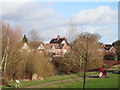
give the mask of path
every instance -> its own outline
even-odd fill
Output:
[[[23,87],[25,88],[31,88],[43,86],[52,84],[57,83],[68,81],[70,81],[74,79],[80,79],[82,77],[75,77],[77,78],[68,79],[56,81],[49,82],[41,84],[31,86]]]

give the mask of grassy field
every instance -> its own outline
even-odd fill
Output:
[[[45,79],[40,81],[41,80],[35,81],[21,81],[21,86],[19,87],[23,88],[23,87],[35,85],[49,82],[61,80],[69,79],[77,77],[79,77],[79,76],[75,74],[70,74],[72,75],[56,75]],[[88,71],[87,76],[99,74],[95,72],[89,72]],[[10,81],[10,85],[14,86],[15,83],[12,81]],[[78,74],[81,76],[83,76],[83,73]]]
[[[21,81],[21,83],[20,87],[23,88],[23,87],[35,85],[49,82],[61,80],[73,78],[73,77],[77,77],[77,75],[73,74],[71,75],[67,76],[69,75],[58,75],[51,77],[47,78],[43,80],[29,81]],[[14,85],[14,82],[12,81],[9,82],[11,83],[9,84]]]
[[[118,74],[108,73],[108,75],[106,75],[110,78],[87,78],[86,81],[86,88],[117,88],[118,86]],[[50,82],[63,80],[67,79],[71,79],[76,77],[80,77],[79,76],[75,74],[70,74],[72,75],[58,75],[48,78],[45,79],[40,81],[41,80],[37,81],[21,81],[21,87],[19,88],[24,88],[24,87],[36,85],[45,83]],[[79,78],[81,79],[74,79],[70,81],[60,82],[59,83],[55,83],[48,85],[40,86],[34,88],[82,88],[83,84],[82,86],[83,82],[83,78]],[[98,72],[87,72],[87,76],[98,76]],[[14,86],[14,82],[12,81],[10,81],[10,85]],[[83,73],[80,73],[82,74],[78,74],[81,76],[83,76]]]
[[[110,78],[87,78],[86,81],[86,88],[118,88],[118,75],[116,74],[108,74],[108,77]],[[49,85],[38,87],[35,88],[82,88],[83,84],[83,79],[78,79],[80,80],[75,81],[77,80],[63,82]]]

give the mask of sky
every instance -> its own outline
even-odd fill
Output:
[[[66,2],[68,1],[64,2],[55,2],[54,0],[50,2],[42,2],[38,0],[22,0],[19,2],[18,2],[14,0],[10,2],[10,0],[5,0],[5,2],[0,3],[0,15],[3,22],[8,23],[14,28],[18,26],[22,27],[23,31],[23,34],[28,34],[28,33],[31,29],[35,29],[38,33],[43,39],[43,42],[48,42],[53,38],[54,38],[58,35],[60,35],[62,37],[66,37],[68,30],[70,27],[72,25],[77,28],[77,30],[76,28],[77,33],[85,32],[96,33],[100,34],[101,36],[100,42],[108,44],[110,44],[118,39],[118,2],[113,2],[110,0],[110,2],[93,2],[94,0],[91,2],[85,1],[87,2],[77,2],[79,1]]]

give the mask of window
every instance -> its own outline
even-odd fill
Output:
[[[59,54],[61,50],[59,48],[58,50]]]

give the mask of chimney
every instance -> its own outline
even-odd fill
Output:
[[[66,37],[62,37],[65,39],[66,39]]]
[[[57,37],[58,41],[60,39],[60,35],[58,35]]]

